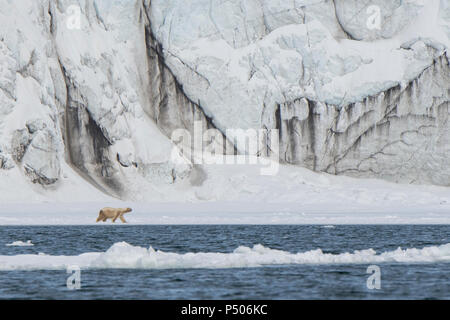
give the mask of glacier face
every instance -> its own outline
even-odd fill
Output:
[[[0,53],[0,172],[20,171],[31,183],[54,188],[66,182],[66,172],[73,170],[100,190],[120,198],[132,198],[143,183],[155,188],[161,185],[173,184],[197,172],[190,160],[172,161],[173,144],[170,139],[172,132],[180,127],[193,133],[195,121],[205,129],[216,128],[226,137],[226,129],[280,129],[280,160],[319,171],[363,177],[378,177],[397,182],[450,185],[450,134],[449,113],[450,77],[448,56],[450,21],[449,0],[417,1],[372,0],[368,5],[352,0],[233,0],[227,1],[183,0],[1,0]],[[267,147],[256,152],[271,155]],[[235,145],[238,151],[245,152],[243,146]]]

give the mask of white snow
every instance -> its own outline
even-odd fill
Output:
[[[105,196],[92,187],[86,188],[86,184],[74,185],[69,183],[60,191],[51,190],[38,193],[31,189],[12,183],[7,187],[0,183],[0,195],[2,202],[0,209],[0,225],[63,225],[94,224],[100,209],[106,206],[119,207],[131,207],[135,210],[125,217],[130,224],[325,224],[355,224],[386,223],[443,224],[450,223],[450,189],[445,187],[418,185],[402,185],[374,179],[358,179],[317,173],[295,166],[281,166],[278,174],[271,176],[261,176],[259,165],[208,165],[197,175],[204,176],[204,181],[187,181],[174,185],[163,185],[153,190],[147,190],[147,196],[135,201],[124,202]],[[145,184],[139,185],[137,179],[133,189],[146,188]]]
[[[115,244],[105,252],[90,252],[75,256],[30,255],[0,256],[0,271],[21,270],[58,270],[65,269],[71,266],[76,266],[82,269],[181,269],[206,268],[210,269],[227,268],[250,268],[275,265],[316,264],[358,264],[381,263],[450,263],[450,244],[421,248],[398,249],[379,253],[372,249],[360,250],[338,254],[325,253],[320,249],[304,252],[294,253],[268,248],[259,244],[252,247],[240,246],[232,252],[225,253],[221,252],[173,253],[154,250],[152,247],[146,248],[131,245],[125,242]]]

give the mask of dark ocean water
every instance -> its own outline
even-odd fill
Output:
[[[369,289],[366,283],[369,275],[366,268],[371,264],[323,264],[319,262],[312,264],[277,264],[258,267],[206,269],[179,268],[175,269],[87,269],[81,271],[81,290],[68,290],[66,280],[70,275],[64,270],[0,271],[0,299],[450,299],[450,262],[407,263],[391,262],[377,263],[381,271],[381,289]],[[124,241],[132,245],[181,254],[202,252],[229,253],[241,246],[252,247],[257,244],[273,249],[294,253],[320,249],[325,253],[338,254],[372,248],[378,253],[395,250],[399,247],[420,249],[426,247],[450,244],[450,226],[378,225],[350,226],[338,225],[333,227],[292,225],[282,226],[238,226],[234,225],[200,226],[159,226],[105,225],[95,226],[0,226],[0,256],[9,256],[44,253],[54,256],[74,256],[89,252],[105,252],[115,243]],[[15,241],[32,241],[34,247],[5,246]]]

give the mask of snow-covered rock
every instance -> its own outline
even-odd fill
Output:
[[[157,61],[150,65],[147,44],[146,22],[142,1],[32,1],[27,0],[19,3],[9,1],[2,5],[1,13],[3,22],[1,48],[2,76],[0,81],[2,105],[0,123],[2,150],[2,166],[10,167],[7,156],[11,156],[32,182],[47,185],[55,184],[61,177],[61,163],[66,162],[73,167],[88,181],[103,191],[118,197],[128,197],[128,184],[133,183],[137,175],[150,184],[165,181],[173,182],[177,177],[185,176],[190,167],[187,159],[184,166],[170,162],[172,143],[163,133],[165,126],[156,124],[160,116],[154,114],[164,105],[154,103],[155,95],[160,94],[162,100],[177,89],[176,84],[169,89],[170,73],[162,69],[167,82],[152,89],[150,77],[157,76],[148,72],[150,67],[157,68]],[[147,167],[162,167],[164,173],[154,170],[146,170]],[[12,22],[23,15],[22,22]]]
[[[448,0],[373,1],[365,6],[358,1],[274,0],[151,0],[2,0],[0,11],[0,167],[1,172],[47,188],[64,189],[73,179],[74,172],[99,190],[119,198],[146,199],[149,193],[173,185],[175,193],[178,184],[200,171],[185,157],[173,158],[174,145],[170,138],[175,129],[185,129],[193,135],[196,122],[204,129],[218,128],[229,145],[227,129],[279,129],[281,134],[279,160],[319,171],[367,177],[379,177],[400,182],[450,184],[449,99],[449,67],[448,58],[450,14]],[[257,153],[270,155],[269,149],[263,145]],[[236,142],[237,152],[246,153],[244,146]]]
[[[152,1],[151,21],[157,37],[161,41],[167,63],[177,76],[188,96],[199,100],[204,110],[221,130],[232,128],[256,128],[280,129],[281,143],[280,160],[331,173],[381,177],[398,182],[413,182],[449,185],[448,121],[449,81],[448,53],[449,39],[444,25],[449,21],[447,13],[448,1],[388,1],[382,0],[365,3],[358,1],[294,1],[290,2],[256,1],[191,1],[187,10],[183,1]],[[231,17],[234,22],[230,25],[224,17]],[[193,73],[198,74],[198,80],[192,81]],[[415,140],[412,132],[418,132]]]

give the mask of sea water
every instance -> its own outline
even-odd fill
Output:
[[[446,225],[241,225],[138,226],[127,225],[100,225],[96,226],[0,226],[0,299],[450,299],[450,226]],[[69,286],[70,279],[76,277],[79,281],[79,287]]]

